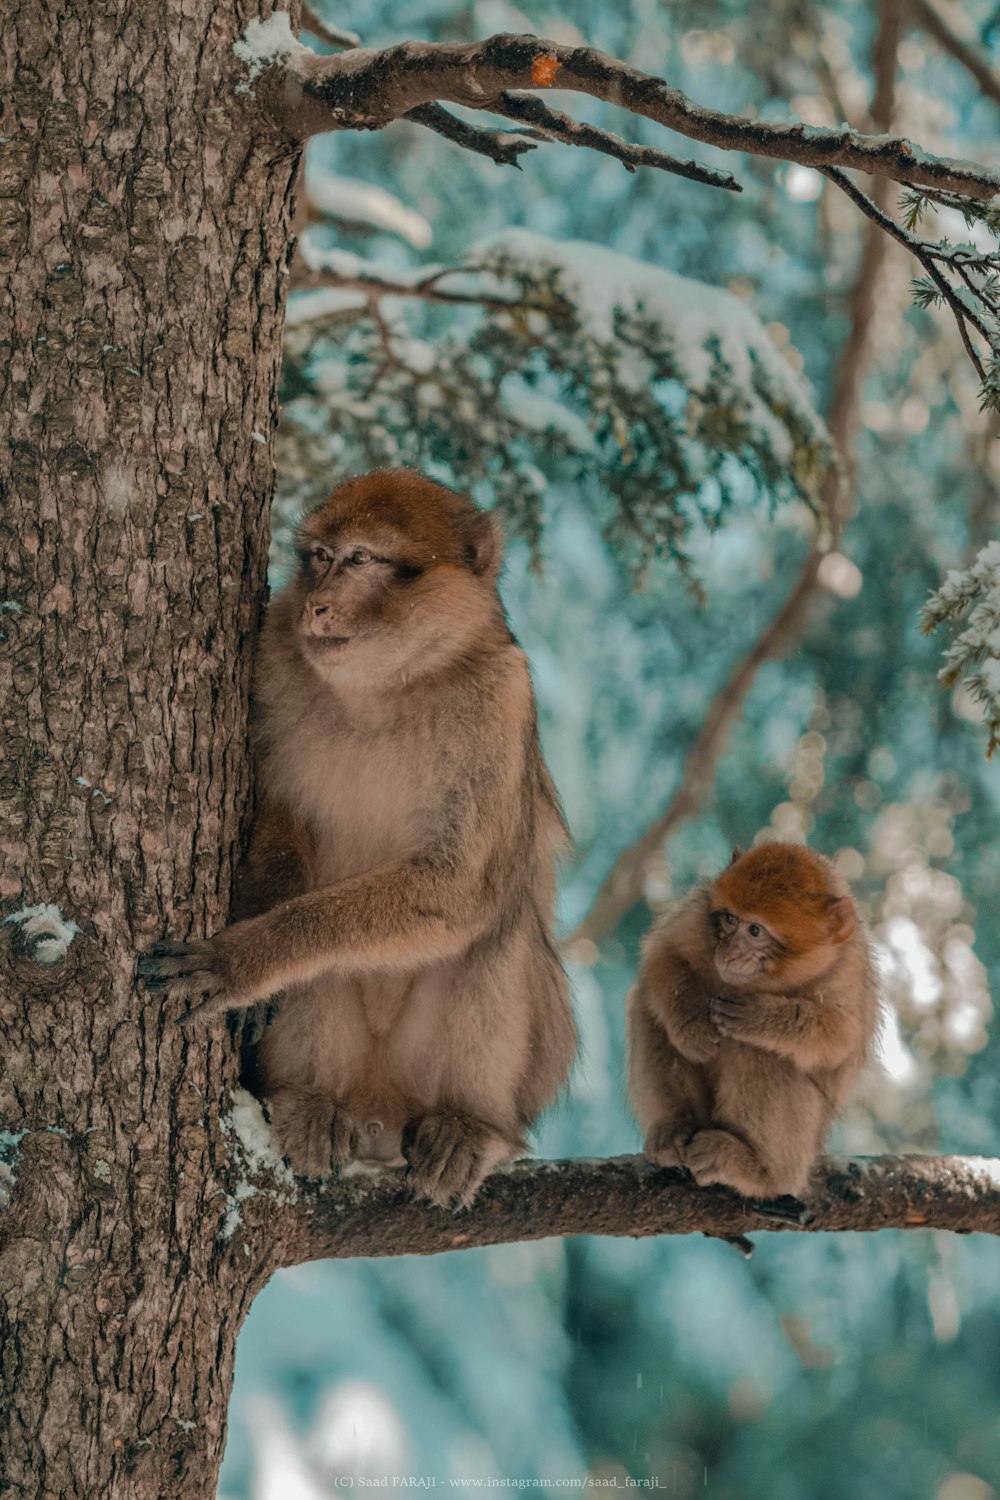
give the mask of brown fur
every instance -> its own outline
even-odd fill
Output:
[[[375,472],[344,484],[302,527],[303,567],[268,610],[255,682],[261,799],[238,901],[240,920],[205,944],[173,945],[155,961],[159,982],[176,994],[210,996],[195,1014],[245,1007],[282,993],[280,1012],[263,1039],[259,1064],[279,1141],[298,1171],[320,1176],[354,1158],[388,1162],[409,1158],[415,1191],[438,1203],[468,1202],[488,1170],[525,1150],[524,1134],[564,1083],[577,1045],[564,974],[551,942],[555,852],[565,838],[559,807],[538,746],[533,696],[525,658],[509,632],[496,588],[503,546],[495,522],[469,502],[414,472]]]
[[[695,889],[655,927],[645,942],[639,977],[628,1001],[629,1080],[634,1109],[644,1134],[646,1155],[664,1166],[688,1166],[699,1183],[726,1183],[750,1198],[802,1193],[835,1111],[846,1102],[871,1045],[878,1017],[878,984],[871,947],[845,882],[829,862],[798,845],[769,844],[737,858],[720,877]]]

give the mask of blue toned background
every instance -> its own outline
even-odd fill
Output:
[[[278,1275],[256,1302],[241,1336],[221,1494],[232,1500],[316,1500],[336,1494],[346,1476],[524,1481],[656,1479],[668,1495],[746,1500],[985,1500],[1000,1488],[1000,1283],[992,1240],[885,1232],[875,1236],[760,1236],[751,1262],[706,1239],[653,1242],[554,1241],[420,1259],[320,1264]],[[882,1063],[839,1133],[842,1149],[997,1152],[999,1107],[989,989],[999,964],[1000,772],[985,760],[985,734],[969,695],[937,681],[944,638],[921,636],[918,616],[929,591],[996,534],[998,473],[993,419],[979,413],[975,377],[946,318],[909,306],[910,263],[894,250],[875,308],[875,355],[861,396],[856,515],[794,650],[762,669],[699,815],[679,828],[646,889],[655,906],[765,831],[809,839],[851,875],[881,944],[891,1007]],[[734,472],[726,505],[709,477],[689,536],[690,578],[668,557],[638,569],[609,538],[599,466],[525,423],[508,444],[485,431],[495,412],[471,413],[500,457],[476,479],[476,494],[505,508],[512,539],[503,594],[533,666],[546,750],[576,842],[563,874],[562,922],[568,933],[584,915],[613,860],[664,809],[710,701],[788,592],[809,539],[804,505]],[[809,170],[734,157],[741,197],[551,144],[525,156],[522,172],[499,168],[402,122],[381,134],[329,136],[310,148],[316,239],[403,274],[424,262],[456,263],[483,237],[516,226],[557,241],[584,240],[730,290],[750,304],[822,413],[848,324],[863,221]],[[865,4],[707,0],[665,7],[650,0],[514,7],[503,0],[354,0],[328,15],[378,45],[409,36],[459,40],[506,29],[587,42],[655,71],[713,107],[822,124],[866,117],[876,10]],[[349,302],[333,332],[294,319],[306,293],[293,293],[274,575],[281,578],[283,529],[320,483],[371,460],[372,439],[405,455],[432,361],[477,315],[401,302],[392,309],[414,338],[392,397],[324,415],[366,361]],[[638,1149],[623,1097],[623,1002],[650,910],[641,906],[602,945],[577,944],[570,964],[584,1047],[567,1100],[541,1131],[540,1153],[602,1156]],[[995,161],[997,110],[917,27],[905,26],[898,50],[896,126],[933,151]],[[457,412],[454,429],[438,425],[430,466],[461,487],[475,458]],[[577,98],[576,113],[648,143],[677,147],[654,127]],[[990,55],[989,6],[977,0],[962,12],[976,47]],[[542,535],[509,497],[523,483],[541,495]],[[366,199],[363,182],[392,196]]]

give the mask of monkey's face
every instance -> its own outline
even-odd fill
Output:
[[[804,846],[773,842],[744,853],[735,851],[733,860],[714,882],[708,897],[715,939],[715,963],[720,976],[729,985],[745,987],[763,981],[784,993],[823,974],[836,960],[839,947],[850,939],[857,927],[857,912],[847,887],[832,865]]]
[[[715,962],[720,978],[728,985],[738,985],[760,980],[767,977],[779,963],[784,951],[783,945],[774,933],[760,920],[745,917],[724,908],[711,911],[711,917],[716,937]]]
[[[501,615],[495,584],[501,549],[499,533],[491,518],[457,495],[416,474],[401,471],[368,475],[340,487],[323,507],[305,521],[300,534],[300,570],[295,586],[300,606],[297,630],[302,652],[319,673],[339,685],[373,686],[400,676],[426,676],[467,650]]]

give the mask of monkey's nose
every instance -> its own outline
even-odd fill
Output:
[[[310,634],[319,637],[327,637],[335,635],[335,623],[331,603],[311,599],[306,602],[305,611],[306,626]]]

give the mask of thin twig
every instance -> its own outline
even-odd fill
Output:
[[[463,148],[485,156],[500,165],[509,165],[520,168],[519,156],[536,148],[534,142],[523,138],[523,132],[484,129],[464,122],[437,103],[431,102],[407,111],[403,118],[429,129]]]
[[[967,320],[989,344],[990,336],[988,328],[941,273],[925,243],[898,224],[856,185],[847,173],[836,167],[821,168],[823,175],[833,182],[880,228],[910,251],[925,269],[953,314],[967,353],[981,381],[984,377],[984,369],[980,358],[971,342],[966,325]]]
[[[294,291],[328,288],[358,290],[373,294],[377,298],[388,296],[421,300],[432,304],[481,307],[494,311],[508,311],[515,308],[529,310],[536,306],[542,311],[545,307],[515,295],[509,298],[485,293],[449,291],[440,285],[442,278],[449,275],[470,274],[467,267],[446,267],[419,281],[398,281],[388,277],[360,274],[344,275],[334,270],[318,267],[304,269],[295,280]],[[319,312],[316,317],[327,315]]]
[[[308,4],[303,4],[301,10],[301,28],[329,45],[342,50],[352,49],[361,46],[361,39],[354,33],[332,27]]]
[[[619,160],[630,172],[641,166],[654,167],[696,182],[738,192],[742,191],[741,185],[730,173],[711,168],[690,159],[682,159],[655,148],[633,144],[612,133],[579,121],[546,105],[537,95],[505,91],[498,102],[497,111],[508,117],[529,123],[539,128],[548,138],[566,144],[591,149]]]

